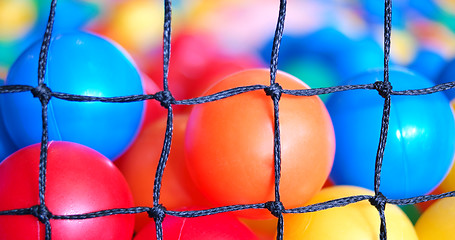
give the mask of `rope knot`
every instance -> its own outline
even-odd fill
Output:
[[[150,218],[154,218],[157,221],[163,221],[164,218],[166,214],[166,209],[163,205],[159,204],[155,206],[148,211],[147,210],[148,215]]]
[[[374,84],[374,88],[378,91],[379,95],[383,97],[384,98],[389,97],[392,91],[392,85],[387,81],[388,82],[380,81],[376,81]]]
[[[274,83],[263,90],[266,92],[266,95],[270,96],[274,99],[275,99],[279,100],[281,97],[283,88],[282,90],[282,88],[279,84],[275,82],[276,83]]]
[[[48,103],[52,95],[52,91],[51,90],[47,85],[43,83],[44,84],[40,84],[36,87],[31,90],[32,93],[34,97],[36,97],[40,99],[40,101],[46,104]]]
[[[48,209],[45,205],[35,205],[30,208],[31,210],[31,214],[37,218],[41,223],[46,224],[53,216],[53,215]]]
[[[270,201],[265,203],[265,207],[271,212],[271,214],[278,218],[279,218],[282,213],[283,213],[285,209],[282,203],[283,202],[277,201]]]
[[[166,107],[164,108],[169,108],[170,105],[176,102],[170,91],[160,91],[155,94],[157,100],[160,101],[161,106]]]
[[[387,198],[380,192],[374,196],[374,197],[369,199],[371,205],[375,206],[378,210],[381,209],[385,209],[385,206],[387,202]]]

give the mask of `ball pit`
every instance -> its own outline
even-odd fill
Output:
[[[189,223],[204,220],[206,217],[198,217],[202,212],[186,212],[192,208],[175,211],[169,199],[177,200],[185,192],[168,194],[165,190],[172,187],[166,179],[173,171],[173,165],[182,165],[171,155],[166,164],[162,163],[163,157],[159,153],[164,140],[164,151],[170,143],[171,154],[178,149],[181,128],[179,123],[180,113],[189,114],[193,107],[216,104],[206,100],[213,96],[203,96],[206,89],[224,77],[244,68],[273,66],[270,72],[273,76],[274,67],[296,76],[314,88],[337,87],[328,89],[296,90],[281,92],[283,100],[293,94],[301,95],[321,93],[321,99],[345,94],[360,95],[370,93],[383,103],[382,99],[373,88],[379,88],[380,84],[368,85],[369,90],[343,91],[349,87],[341,85],[351,76],[372,67],[382,67],[384,54],[381,44],[387,38],[384,34],[384,3],[374,3],[362,0],[346,1],[288,1],[287,6],[284,36],[279,53],[278,62],[270,63],[271,44],[264,48],[264,43],[272,40],[279,4],[286,1],[266,0],[224,1],[196,0],[184,1],[172,1],[172,27],[165,20],[164,31],[172,29],[171,53],[168,84],[170,92],[163,91],[162,32],[163,2],[152,0],[96,0],[92,1],[70,0],[60,0],[57,6],[57,12],[52,36],[54,40],[62,33],[85,30],[103,35],[106,34],[125,47],[137,64],[136,69],[140,76],[144,90],[132,94],[139,94],[131,98],[139,102],[143,100],[145,118],[143,122],[134,126],[136,130],[149,132],[150,136],[155,136],[150,147],[156,150],[152,160],[155,165],[148,169],[143,168],[146,176],[141,184],[148,187],[146,191],[141,193],[149,198],[148,202],[126,209],[103,208],[98,216],[90,221],[127,217],[121,213],[128,213],[128,220],[134,219],[130,215],[143,216],[149,223],[146,233],[138,233],[136,237],[148,239],[161,235],[155,232],[155,220],[159,230],[162,219],[165,239],[174,234],[192,239],[201,238],[203,232],[211,232],[212,228],[206,225],[201,229],[192,229],[194,235],[186,235]],[[448,60],[455,58],[455,40],[454,29],[455,9],[450,0],[393,1],[392,34],[390,65],[405,65],[436,82],[425,85],[431,87],[439,81],[436,77]],[[34,0],[4,0],[8,3],[33,5],[14,9],[6,14],[0,14],[0,17],[16,17],[28,15],[28,19],[13,28],[14,32],[2,31],[3,27],[10,27],[18,22],[6,20],[1,22],[8,24],[0,26],[0,78],[7,79],[7,86],[0,86],[0,102],[12,96],[31,95],[37,81],[38,58],[36,54],[31,69],[27,73],[33,80],[20,86],[11,86],[12,63],[33,41],[42,38],[50,7],[50,1]],[[247,239],[257,239],[263,240],[280,239],[280,233],[275,236],[274,230],[282,230],[281,216],[306,216],[307,206],[291,210],[285,197],[290,191],[286,190],[287,168],[283,168],[283,174],[279,178],[273,179],[273,143],[279,136],[267,136],[266,151],[270,159],[268,168],[272,170],[267,187],[273,186],[273,182],[279,180],[281,199],[275,199],[272,192],[266,200],[254,201],[246,205],[236,205],[243,203],[236,201],[215,205],[220,207],[213,209],[203,209],[204,213],[217,213],[207,217],[207,223],[215,226],[231,220],[221,218],[223,210],[244,216],[257,212],[251,208],[260,208],[262,212],[273,218],[266,220],[242,220],[257,236],[252,236],[249,230],[243,231]],[[58,215],[42,215],[43,208],[33,207],[26,207],[18,210],[0,210],[0,218],[6,217],[18,219],[24,217],[40,226],[48,224],[53,225],[52,230],[41,228],[42,233],[60,234],[63,228],[56,229],[56,222],[63,223]],[[385,190],[395,179],[388,174],[387,160],[392,154],[394,141],[389,139],[397,133],[391,129],[385,149],[384,167],[379,190],[387,197],[386,210],[397,209],[393,204],[416,203],[420,199],[402,200]],[[430,165],[422,173],[429,182],[416,182],[428,189],[425,193],[436,194],[451,191],[451,172],[447,176],[441,185],[434,189],[443,177],[443,167],[435,163],[431,168],[436,174],[429,170]],[[373,239],[384,239],[383,230],[379,231],[379,217],[377,212],[384,200],[380,192],[368,192],[363,193],[373,197],[360,203],[353,203],[340,209],[361,205],[370,210],[374,223],[369,235]],[[65,101],[54,97],[51,100],[48,123],[49,133],[41,131],[40,113],[23,121],[28,126],[36,125],[33,131],[38,143],[42,136],[52,136],[55,131],[54,113],[60,112],[53,108],[54,102]],[[11,130],[8,126],[1,131],[3,118],[10,118],[9,114],[4,114],[4,106],[0,103],[0,158],[3,148],[7,148],[5,157],[14,151],[5,139],[9,138]],[[129,146],[133,147],[141,139],[132,137],[126,140],[123,148],[109,144],[115,137],[109,136],[106,142],[101,142],[102,147],[115,149],[116,153],[105,153],[112,161]],[[382,106],[377,111],[376,125],[371,131],[376,133],[374,140],[361,142],[362,145],[376,145],[368,151],[370,166],[374,168],[374,161],[379,135],[379,125]],[[431,225],[438,222],[437,216],[432,218],[419,226],[428,236],[442,238],[444,235]],[[184,45],[179,47],[178,38],[183,35],[191,35],[202,40],[202,44],[190,46]],[[112,230],[125,231],[115,237],[126,236],[131,239],[131,221],[125,229],[114,224],[103,224],[108,233]],[[174,117],[173,126],[164,137],[165,109],[172,106]],[[421,97],[433,97],[442,93],[414,96],[394,96],[392,91],[392,109],[396,107],[397,98],[417,99]],[[395,232],[395,221],[387,217],[387,230],[389,238],[393,238]],[[94,67],[98,69],[108,66],[111,71],[118,70],[108,59]],[[42,189],[29,193],[35,199],[41,194],[47,198],[53,195]],[[122,85],[125,89],[131,81],[138,82],[136,77],[117,76],[123,80]],[[98,136],[97,131],[108,124],[102,124],[97,127],[87,129],[91,138]],[[164,169],[162,187],[158,195],[153,187],[157,181],[161,181],[159,176]],[[370,178],[361,181],[372,187],[374,170],[369,168]],[[415,206],[428,205],[439,200],[437,200],[402,207],[407,211]],[[279,143],[284,154],[288,150],[284,135],[287,131],[283,131],[283,141]],[[441,152],[450,151],[449,138],[446,143],[441,143]],[[78,103],[69,101],[67,105],[99,105],[97,102]],[[28,111],[26,107],[17,107],[7,102],[8,109]],[[352,201],[352,196],[342,200],[334,200],[333,205],[337,205],[344,201]],[[117,118],[110,118],[116,121],[130,115],[119,112]],[[113,134],[125,128],[117,126],[110,126]],[[412,152],[419,160],[419,151],[426,151],[424,146]],[[264,62],[256,60],[259,53],[265,53]],[[270,75],[264,74],[264,85],[269,85]],[[86,221],[72,219],[63,221],[73,224]],[[67,48],[61,48],[67,59],[71,59],[71,53],[66,53]],[[325,39],[313,37],[321,33],[328,33]],[[40,109],[38,97],[33,99],[36,109]],[[242,109],[248,107],[249,102],[242,103],[237,106]],[[167,16],[171,16],[168,6],[169,1],[165,0]],[[59,77],[59,82],[65,82],[70,75]],[[119,109],[132,103],[114,104]],[[156,124],[160,124],[160,131],[150,130]],[[280,116],[284,117],[282,103],[280,98]],[[289,231],[289,221],[285,221],[285,233]],[[88,239],[87,235],[83,236],[73,235],[78,239]],[[280,121],[280,129],[285,129],[287,124]],[[250,192],[260,192],[263,188],[257,187]],[[129,93],[116,93],[111,96],[123,96]],[[53,60],[54,54],[50,54],[48,58],[50,64]],[[0,13],[4,13],[5,9],[0,2]],[[77,114],[78,110],[70,111],[66,115]],[[450,161],[443,157],[448,170]],[[193,70],[201,70],[199,74],[191,75]],[[339,208],[314,212],[319,214]],[[193,184],[191,179],[186,179],[187,186]],[[49,90],[56,92],[61,91],[51,86]],[[286,51],[288,43],[296,44]],[[391,119],[399,113],[392,110]],[[415,196],[421,194],[404,192],[410,196]],[[205,148],[211,150],[212,146],[210,141]],[[169,226],[169,222],[175,222],[174,229]],[[399,84],[392,83],[395,92]],[[314,98],[306,96],[295,96],[295,98]],[[315,238],[323,236],[327,232],[321,232]],[[284,18],[284,12],[280,12],[279,19]],[[325,93],[336,90],[344,93]],[[354,231],[361,231],[359,223]],[[280,90],[275,89],[271,95],[277,94]],[[299,36],[293,42],[289,37]],[[289,158],[283,154],[283,163]],[[204,63],[201,69],[197,67],[200,62]],[[39,149],[32,155],[37,158]],[[324,221],[328,223],[338,220],[334,219]],[[444,82],[451,82],[450,75]],[[345,196],[351,196],[358,193],[352,192]],[[83,218],[90,214],[76,215]],[[232,90],[224,94],[229,95],[236,90]],[[139,230],[138,225],[146,223],[135,224],[135,229]],[[280,31],[280,22],[275,28]],[[111,81],[112,86],[120,84]],[[143,93],[149,95],[146,101]],[[43,236],[37,239],[51,239]],[[454,90],[448,90],[443,93],[447,94]],[[251,94],[243,92],[240,96]],[[169,132],[173,133],[171,142]],[[329,178],[326,183],[333,184]],[[267,129],[274,128],[272,123]],[[209,239],[219,238],[212,235]],[[46,77],[53,71],[47,71]],[[358,102],[367,102],[363,98]],[[444,134],[452,132],[450,128]],[[335,237],[344,237],[343,233]],[[150,148],[145,143],[144,149]],[[191,100],[194,96],[200,99]],[[62,96],[68,91],[64,89]],[[221,99],[218,103],[229,99]],[[48,63],[47,70],[52,66]],[[39,167],[35,166],[36,174]],[[185,55],[189,51],[194,53]],[[184,95],[192,91],[191,95]],[[50,146],[56,143],[52,141]],[[22,216],[10,216],[17,214]],[[48,208],[50,203],[46,202]]]

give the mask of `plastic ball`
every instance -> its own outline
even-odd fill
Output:
[[[108,159],[92,149],[74,143],[53,141],[48,144],[47,174],[45,202],[50,212],[55,215],[69,215],[80,214],[116,208],[128,208],[133,206],[132,195],[124,178],[119,171]],[[11,155],[0,164],[0,210],[6,210],[28,208],[39,204],[38,187],[40,144],[35,144],[22,149]],[[132,239],[134,224],[134,216],[130,214],[125,214],[78,220],[66,220],[50,219],[52,229],[52,239]],[[0,219],[0,239],[45,239],[45,226],[35,217],[31,215],[2,215]]]
[[[136,206],[153,206],[153,191],[156,171],[162,150],[167,118],[164,117],[144,127],[132,145],[115,163],[118,167],[125,177],[131,189]],[[188,119],[188,115],[175,115],[173,121],[173,135],[170,153],[163,175],[160,194],[160,203],[170,210],[175,210],[183,207],[198,206],[208,206],[209,204],[199,191],[194,184],[186,167],[184,156],[184,135]],[[150,219],[146,213],[136,214],[136,224],[135,229],[137,231],[154,219]]]
[[[13,153],[19,149],[13,142],[9,135],[5,126],[4,125],[2,116],[2,112],[0,110],[0,162],[8,156]],[[4,83],[5,82],[1,79],[0,79],[0,85],[1,87]],[[1,97],[0,100],[1,102]]]
[[[420,240],[425,240],[436,239],[447,240],[452,239],[455,234],[455,222],[453,221],[455,218],[455,198],[451,197],[447,197],[449,198],[440,199],[426,210],[421,216],[417,222],[415,226],[416,231]]]
[[[262,203],[274,200],[274,174],[273,141],[274,137],[273,124],[273,102],[263,89],[238,95],[221,100],[195,106],[189,117],[185,140],[185,150],[186,162],[191,175],[202,193],[217,206]],[[281,200],[286,208],[290,208],[302,205],[321,189],[331,169],[335,147],[333,128],[327,110],[319,97],[301,97],[282,95],[280,101],[281,154],[282,159],[281,172]],[[269,85],[269,71],[265,69],[250,69],[231,75],[211,87],[205,94],[211,94],[236,87],[258,84]],[[295,77],[279,71],[276,80],[284,89],[305,89],[309,87]],[[237,212],[244,218],[268,218],[273,217],[268,211],[260,209]]]
[[[455,124],[453,115],[448,101],[442,93],[414,96],[391,96],[390,120],[382,167],[380,191],[389,198],[403,198],[412,197],[428,193],[438,186],[447,173],[453,161],[455,141]],[[374,186],[374,173],[376,155],[379,139],[384,100],[375,90],[343,91],[332,95],[326,104],[332,118],[338,147],[335,156],[331,177],[337,185],[352,185],[364,187],[372,190]],[[420,76],[404,70],[390,69],[390,81],[394,91],[413,89],[419,89],[434,86],[432,82]],[[377,70],[364,73],[344,83],[345,85],[372,83],[383,78],[383,70]],[[427,173],[431,168],[431,174]]]
[[[366,200],[359,202],[350,204],[343,207],[337,207],[319,211],[300,214],[288,214],[284,215],[284,239],[290,240],[297,239],[336,239],[340,240],[349,239],[379,239],[380,229],[380,218],[377,209]],[[385,208],[385,214],[387,226],[387,239],[418,239],[417,235],[411,222],[400,208],[395,205],[387,204]],[[322,190],[307,204],[309,205],[350,196],[361,195],[375,195],[372,191],[358,187],[352,186],[334,186]]]
[[[443,66],[441,71],[437,76],[435,82],[438,84],[446,83],[455,81],[455,58],[447,63]],[[451,89],[444,91],[444,92],[449,99],[449,100],[453,100],[455,97],[455,89]]]
[[[52,91],[57,92],[99,97],[113,97],[143,94],[142,83],[138,72],[134,64],[125,52],[112,42],[99,36],[81,32],[53,36],[50,46],[47,69],[44,81]],[[113,160],[126,149],[135,136],[142,120],[143,108],[143,102],[124,103],[74,102],[51,98],[48,107],[48,116],[49,136],[51,140],[62,140],[80,143],[96,150]],[[41,141],[42,127],[40,101],[29,92],[2,95],[1,108],[6,127],[15,144],[19,147],[24,147]],[[6,81],[7,85],[22,84],[36,86],[38,63],[41,42],[39,41],[30,47],[18,58],[9,71]]]
[[[220,213],[222,214],[217,214],[200,217],[191,218],[187,218],[171,216],[165,216],[163,223],[163,239],[168,239],[191,240],[195,239],[204,240],[211,240],[215,239],[220,240],[258,240],[254,233],[236,218],[229,213]],[[156,231],[155,222],[151,222],[141,231],[137,234],[134,240],[143,240],[156,239]]]

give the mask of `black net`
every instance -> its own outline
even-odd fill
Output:
[[[389,79],[389,62],[391,39],[392,0],[385,0],[384,29],[384,81],[358,85],[345,85],[322,88],[294,90],[285,89],[275,82],[278,66],[278,56],[285,23],[286,9],[286,0],[280,0],[279,13],[271,55],[270,70],[270,85],[256,85],[240,87],[197,98],[177,100],[173,98],[172,92],[168,89],[168,76],[170,55],[171,23],[171,0],[164,1],[163,69],[163,82],[164,90],[155,94],[111,97],[103,97],[83,96],[54,92],[45,85],[44,80],[46,72],[47,57],[53,26],[57,1],[53,0],[48,22],[43,40],[39,59],[38,80],[37,86],[14,85],[0,86],[0,93],[9,93],[30,92],[41,102],[43,127],[39,171],[39,204],[30,208],[1,211],[0,215],[32,215],[45,225],[46,232],[45,239],[51,239],[51,220],[76,220],[94,218],[119,214],[136,214],[145,212],[156,222],[157,239],[162,239],[163,235],[162,226],[163,219],[168,215],[183,217],[196,217],[210,215],[219,213],[249,209],[267,209],[278,219],[277,230],[277,239],[283,239],[283,214],[292,214],[313,212],[346,205],[362,201],[367,201],[377,208],[381,220],[380,229],[380,239],[387,239],[387,229],[384,211],[386,204],[406,205],[455,196],[455,192],[449,192],[437,195],[426,195],[403,199],[390,199],[384,196],[379,190],[381,182],[381,170],[388,131],[391,99],[391,95],[416,95],[429,94],[454,88],[455,82],[451,82],[434,86],[430,88],[399,91],[394,91]],[[46,191],[46,173],[48,145],[48,103],[51,98],[56,98],[68,101],[103,102],[109,102],[113,103],[143,101],[158,101],[167,111],[167,125],[161,157],[159,161],[155,177],[153,196],[153,206],[122,209],[109,209],[85,214],[71,215],[56,215],[51,212],[46,205],[45,197]],[[170,211],[160,204],[160,192],[163,174],[170,151],[173,125],[173,106],[180,105],[195,105],[219,100],[247,92],[261,90],[272,99],[274,106],[274,155],[275,177],[275,200],[257,204],[248,204],[232,205],[202,210],[184,211]],[[311,96],[352,90],[361,89],[365,91],[377,91],[384,100],[384,104],[380,134],[376,157],[374,184],[374,196],[366,195],[352,196],[298,208],[286,209],[280,200],[281,155],[279,102],[282,95]]]

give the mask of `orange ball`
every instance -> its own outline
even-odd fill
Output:
[[[186,132],[185,145],[186,162],[192,176],[202,193],[217,206],[241,204],[256,204],[274,200],[274,122],[273,103],[271,97],[266,95],[265,90],[257,90],[216,101],[195,106],[190,115]],[[322,101],[317,96],[305,97],[293,96],[282,94],[280,102],[281,160],[281,181],[280,186],[281,200],[286,208],[301,206],[320,190],[328,176],[333,162],[335,148],[334,131],[330,117]],[[204,95],[211,94],[236,87],[260,84],[269,86],[269,71],[265,69],[253,69],[239,72],[222,80],[209,89]],[[297,78],[283,72],[277,72],[276,81],[285,89],[305,89],[310,88]],[[242,217],[253,218],[269,218],[273,216],[265,210],[250,210],[241,212]]]
[[[155,175],[163,144],[167,118],[162,118],[144,127],[133,144],[119,159],[114,162],[124,175],[131,189],[136,206],[147,206],[151,207],[153,204],[153,191]],[[199,192],[194,185],[186,168],[184,160],[183,147],[184,134],[188,117],[187,115],[176,115],[174,118],[173,135],[170,154],[163,175],[160,198],[160,203],[164,205],[168,210],[175,210],[183,207],[196,206],[208,206],[208,202]],[[136,214],[136,232],[149,222],[154,220],[148,217],[146,213]]]

